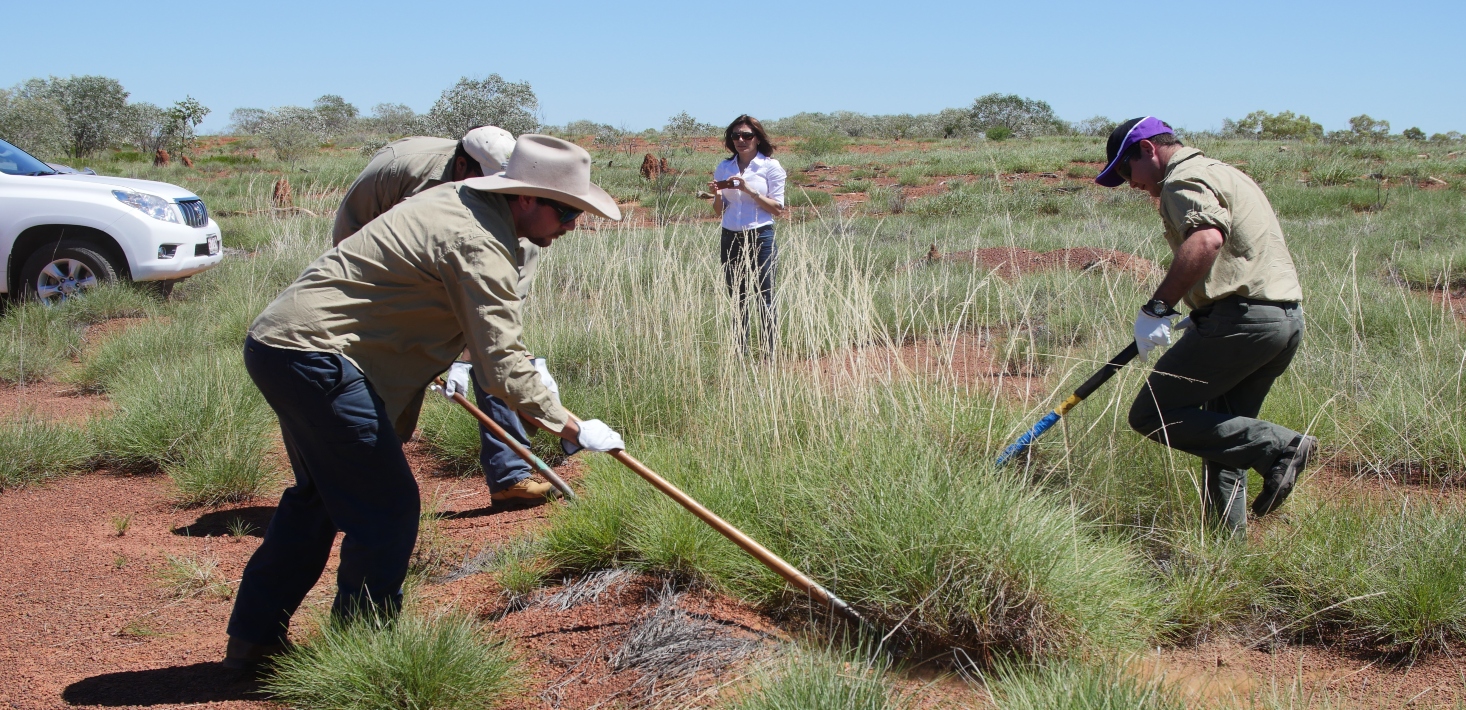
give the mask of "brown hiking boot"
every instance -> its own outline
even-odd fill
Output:
[[[252,672],[259,670],[273,657],[288,651],[290,647],[289,643],[259,644],[232,637],[230,637],[226,647],[226,655],[222,663],[225,668]]]
[[[1317,439],[1311,436],[1301,435],[1296,437],[1276,460],[1264,477],[1263,489],[1252,503],[1252,511],[1255,516],[1263,516],[1278,508],[1290,494],[1295,485],[1297,476],[1307,465],[1312,454],[1317,446]]]
[[[491,496],[492,502],[529,501],[543,501],[549,498],[554,492],[554,488],[549,484],[530,478],[524,478],[509,488],[495,492]]]

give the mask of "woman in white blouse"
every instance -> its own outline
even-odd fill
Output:
[[[733,154],[717,166],[709,189],[714,195],[714,213],[722,219],[721,258],[728,290],[738,306],[738,328],[743,351],[748,352],[750,327],[747,301],[754,296],[751,276],[757,279],[757,293],[761,302],[761,332],[768,354],[773,355],[776,329],[776,317],[773,291],[777,253],[773,221],[785,212],[784,188],[787,174],[778,161],[771,158],[774,148],[760,122],[751,116],[741,115],[726,127],[724,144]]]

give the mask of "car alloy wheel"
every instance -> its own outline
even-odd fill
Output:
[[[59,258],[43,267],[37,277],[35,286],[38,298],[49,305],[56,305],[99,283],[97,276],[88,266],[79,260],[68,258]]]

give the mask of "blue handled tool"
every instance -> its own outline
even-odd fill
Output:
[[[1138,352],[1137,344],[1132,341],[1127,347],[1111,359],[1086,381],[1078,387],[1074,393],[1052,411],[1041,419],[1015,442],[1004,450],[996,461],[996,466],[1003,466],[1013,457],[1021,453],[1072,409],[1085,399],[1108,380],[1117,371],[1137,356]]]

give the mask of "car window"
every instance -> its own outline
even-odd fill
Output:
[[[3,140],[0,140],[0,173],[12,175],[48,175],[56,173],[43,162]]]

